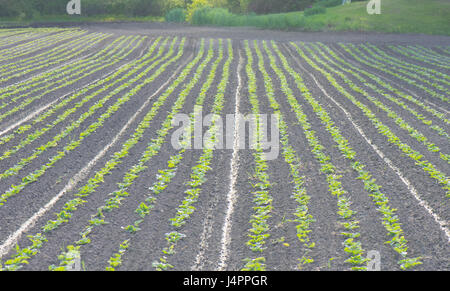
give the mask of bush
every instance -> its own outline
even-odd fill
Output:
[[[204,8],[211,8],[214,6],[213,5],[210,0],[193,0],[191,4],[189,4],[186,13],[186,20],[190,22],[192,22],[192,19],[194,14],[197,10],[201,10]]]
[[[230,22],[226,19],[230,16],[226,15],[229,13],[227,10],[221,8],[201,7],[195,10],[192,15],[191,19],[191,23],[197,25],[225,25],[223,24]]]
[[[175,8],[171,10],[165,15],[165,20],[168,22],[172,22],[181,23],[185,22],[186,18],[186,10],[185,10],[181,8]]]
[[[305,19],[302,15],[293,13],[289,14],[255,15],[257,14],[243,15],[237,15],[230,12],[227,9],[219,8],[202,7],[194,11],[191,21],[192,24],[197,25],[231,26],[249,26],[270,29],[286,29],[296,27],[303,27],[305,23]]]
[[[309,8],[304,11],[304,15],[307,16],[315,15],[319,14],[323,14],[326,13],[326,8],[322,6],[314,6],[310,8]]]

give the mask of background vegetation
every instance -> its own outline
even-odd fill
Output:
[[[12,22],[13,23],[67,21],[152,21],[187,22],[197,25],[238,26],[247,26],[274,29],[291,29],[311,31],[327,30],[332,31],[372,31],[402,33],[417,33],[450,35],[450,0],[381,0],[382,6],[382,15],[369,15],[366,10],[367,0],[352,0],[351,4],[342,5],[342,0],[81,0],[82,6],[82,16],[66,16],[66,7],[68,0],[0,0],[0,23]]]

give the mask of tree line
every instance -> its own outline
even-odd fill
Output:
[[[140,16],[162,16],[172,9],[177,8],[186,8],[194,2],[207,3],[214,7],[225,8],[234,13],[254,13],[258,14],[279,13],[291,11],[300,11],[310,7],[316,2],[325,0],[81,0],[82,14],[86,16],[101,15],[117,15]],[[0,0],[0,17],[27,17],[51,15],[62,15],[66,13],[66,7],[69,0]]]

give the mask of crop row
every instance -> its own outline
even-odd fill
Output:
[[[385,82],[378,77],[364,70],[359,69],[341,58],[334,52],[323,44],[319,44],[320,48],[316,45],[311,45],[318,53],[330,63],[334,65],[335,67],[347,72],[357,78],[360,82],[394,103],[411,113],[416,118],[440,135],[450,139],[450,135],[441,126],[434,124],[431,120],[426,118],[423,114],[418,112],[399,99],[398,96],[426,110],[446,123],[450,125],[450,120],[446,119],[444,114],[439,113],[427,105],[410,96],[399,90],[393,88],[389,83]],[[377,85],[381,86],[395,94],[394,96],[380,89]],[[369,79],[364,79],[360,74],[366,75]],[[333,59],[327,56],[324,52],[325,50]],[[340,62],[339,66],[335,61]]]
[[[337,147],[351,168],[358,174],[357,179],[361,180],[364,184],[364,188],[372,199],[377,209],[382,215],[382,223],[391,239],[385,243],[390,244],[395,251],[400,255],[401,259],[398,263],[402,269],[407,269],[421,263],[419,258],[407,258],[408,250],[407,242],[404,237],[402,228],[398,218],[395,214],[396,210],[390,206],[388,196],[382,192],[381,187],[372,176],[371,172],[363,168],[367,167],[357,159],[357,153],[350,147],[350,143],[341,133],[339,128],[329,115],[327,111],[314,98],[306,86],[300,74],[294,71],[275,43],[271,43],[273,48],[282,62],[284,69],[293,77],[298,88],[324,126],[326,131],[330,134]],[[274,70],[279,70],[276,66],[275,59],[265,42],[264,45]],[[353,222],[344,222],[344,226],[347,230],[351,230],[359,226]]]
[[[398,96],[415,104],[419,106],[425,110],[429,113],[443,121],[448,124],[450,124],[450,119],[446,118],[445,114],[433,108],[419,100],[406,93],[402,92],[402,90],[395,89],[389,84],[382,81],[377,82],[385,86],[384,87],[394,92]],[[346,52],[348,53],[359,62],[373,68],[377,68],[377,67],[366,61],[357,56],[351,49],[345,48]],[[374,74],[368,74],[366,71],[366,75],[370,77],[373,80],[379,80]],[[365,70],[362,70],[360,72],[364,74]]]
[[[434,58],[438,58],[439,60],[447,63],[450,62],[450,57],[439,53],[434,50],[430,48],[427,48],[423,46],[418,45],[414,47],[417,51],[420,51],[427,55],[428,55]]]
[[[448,96],[449,91],[447,86],[447,88],[437,83],[441,82],[439,78],[435,78],[431,75],[424,73],[424,70],[422,68],[420,69],[413,66],[409,66],[409,68],[406,66],[409,69],[405,69],[404,67],[399,66],[389,58],[387,59],[376,54],[365,45],[358,46],[363,50],[367,52],[370,56],[378,60],[386,62],[391,68],[395,68],[395,70],[409,76],[426,84],[429,86],[433,87],[440,91],[446,93]],[[374,48],[373,44],[371,47]],[[448,86],[448,81],[447,84]]]
[[[450,86],[450,76],[439,71],[426,67],[417,65],[411,62],[406,62],[401,59],[388,54],[387,52],[371,44],[366,44],[365,49],[371,54],[375,53],[378,55],[374,55],[380,60],[390,60],[392,65],[398,66],[404,69],[413,71],[414,72],[432,80],[436,82],[440,82]],[[372,50],[373,52],[369,51]],[[381,56],[381,58],[378,57]]]
[[[75,75],[65,77],[63,80],[60,80],[59,85],[48,90],[43,91],[41,90],[50,87],[56,84],[48,83],[46,86],[29,91],[27,93],[13,97],[10,102],[6,102],[1,105],[0,108],[3,108],[14,103],[23,98],[30,95],[32,96],[27,98],[13,108],[1,114],[0,115],[0,122],[4,120],[7,117],[13,114],[22,110],[35,101],[40,99],[45,96],[57,90],[76,83],[77,82],[104,68],[108,67],[110,66],[102,66],[98,67],[98,64],[91,66],[85,66],[81,69],[76,71]],[[133,49],[130,51],[126,50],[131,48],[134,42],[130,42],[127,47],[122,49],[119,53],[125,53],[127,55],[137,49],[144,39],[136,37],[135,38],[139,43],[134,45]],[[126,58],[122,55],[118,60],[122,60]],[[11,92],[4,95],[11,95],[14,93]],[[88,70],[93,68],[96,68],[90,71]],[[40,93],[34,94],[36,92]]]
[[[45,38],[39,38],[33,41],[20,45],[15,46],[14,48],[5,50],[5,52],[0,52],[0,62],[7,61],[24,56],[35,52],[43,49],[51,47],[60,42],[65,41],[69,39],[78,37],[86,33],[86,31],[76,30],[68,30],[62,32],[58,34],[52,35]]]
[[[119,37],[103,49],[87,58],[83,58],[43,73],[41,73],[26,80],[4,87],[0,89],[0,100],[3,100],[7,98],[12,98],[9,102],[15,102],[33,93],[34,94],[51,87],[51,85],[57,86],[70,80],[69,78],[74,78],[89,69],[99,66],[106,57],[111,57],[115,52],[119,51],[120,46],[128,40],[132,38],[132,36],[126,37]]]
[[[120,109],[123,104],[129,101],[131,97],[137,93],[141,88],[153,80],[153,78],[147,79],[143,82],[138,81],[155,67],[152,65],[145,68],[145,70],[116,88],[94,104],[75,121],[74,121],[51,140],[45,144],[35,149],[32,155],[24,158],[14,166],[0,174],[0,179],[15,175],[28,164],[46,150],[57,146],[59,141],[65,137],[76,128],[80,127],[83,122],[89,117],[93,115],[98,110],[102,108],[106,102],[116,95],[134,85],[134,88],[121,97],[100,116],[97,121],[89,125],[79,136],[78,140],[74,140],[65,146],[63,151],[59,152],[54,156],[49,158],[49,162],[22,179],[22,183],[16,185],[12,185],[10,189],[0,196],[0,206],[4,205],[8,198],[19,193],[29,184],[34,182],[58,161],[60,160],[70,152],[77,148],[81,145],[82,141],[98,129],[103,126],[104,122]],[[152,61],[142,62],[132,70],[121,69],[124,71],[130,72],[121,79],[125,80],[130,73],[134,73]],[[97,95],[106,90],[106,86],[92,94]],[[111,81],[111,76],[103,80],[106,81]],[[143,60],[148,59],[151,55],[146,55]],[[164,67],[169,65],[169,63],[164,63]]]
[[[110,86],[106,86],[94,93],[86,97],[73,108],[60,115],[58,120],[52,124],[48,124],[46,128],[37,130],[33,133],[28,135],[26,139],[22,140],[20,144],[13,149],[9,149],[3,153],[1,160],[9,157],[20,149],[37,139],[46,132],[54,127],[59,123],[63,121],[72,113],[81,106],[102,92],[103,92],[118,82],[111,82]],[[99,81],[97,81],[71,95],[70,97],[55,105],[53,109],[57,109],[80,96],[84,93],[86,93],[91,89],[98,87],[99,83],[104,84],[106,80],[111,81],[113,76],[105,76],[105,78]],[[44,92],[27,99],[19,105],[4,114],[0,115],[0,120],[24,108],[34,101],[40,98],[50,92]],[[18,168],[11,168],[12,172],[0,174],[0,180],[12,174],[17,174],[17,171],[23,167],[19,166],[22,162],[24,166],[40,154],[41,153],[35,153],[34,157],[27,160],[25,159],[16,165]],[[37,120],[41,121],[45,119],[54,112],[54,110],[50,110],[45,113],[40,115]],[[125,49],[126,54],[116,60],[117,61],[123,58],[137,48],[142,40],[139,40],[134,49],[128,51]],[[55,144],[57,142],[78,126],[58,136],[54,141]],[[32,127],[28,125],[18,129],[20,133],[24,133],[30,129],[32,129]],[[97,71],[103,69],[101,67],[89,73],[86,76]],[[114,76],[125,71],[120,70],[115,72]],[[45,146],[46,147],[37,150],[42,152],[49,147]],[[12,136],[5,136],[5,142]],[[75,79],[68,83],[77,81],[79,79]],[[102,67],[110,66],[107,64]],[[87,119],[88,115],[85,116]],[[109,64],[115,63],[113,62]]]
[[[401,118],[396,112],[376,98],[360,87],[355,84],[340,71],[330,66],[330,61],[331,60],[327,59],[328,63],[319,58],[309,47],[302,45],[310,54],[315,61],[319,64],[321,64],[324,69],[337,75],[352,89],[357,93],[359,93],[377,107],[377,111],[383,111],[402,129],[408,132],[410,136],[414,138],[421,143],[426,146],[428,151],[432,153],[437,153],[441,159],[450,164],[450,155],[444,152],[444,154],[439,147],[433,143],[429,142],[428,138],[427,138],[420,132]],[[383,92],[379,92],[382,96],[386,97],[390,97],[393,101],[395,98]],[[370,88],[374,87],[369,85]]]
[[[26,76],[24,75],[56,65],[60,64],[75,58],[105,39],[107,35],[99,33],[97,34],[89,34],[73,40],[54,48],[47,50],[44,54],[27,59],[20,59],[20,61],[9,63],[0,67],[0,82],[5,82],[14,78]]]
[[[293,191],[291,197],[298,205],[293,215],[296,217],[293,221],[297,223],[296,228],[297,237],[303,245],[304,249],[302,255],[299,259],[298,269],[302,269],[306,264],[313,263],[314,259],[309,254],[316,244],[311,241],[310,235],[311,231],[311,224],[315,222],[314,218],[309,212],[308,204],[311,198],[308,194],[305,185],[305,177],[301,175],[300,170],[302,163],[296,151],[289,142],[288,125],[283,118],[283,114],[280,109],[280,105],[276,99],[272,79],[265,68],[263,55],[256,41],[254,43],[255,50],[258,57],[258,67],[264,78],[265,90],[270,106],[277,117],[279,129],[281,137],[280,140],[282,148],[282,153],[284,160],[289,166],[291,181],[293,187]]]
[[[207,180],[207,175],[212,169],[211,163],[213,159],[215,146],[218,142],[219,134],[217,124],[223,109],[225,100],[225,93],[230,75],[230,66],[233,60],[233,50],[231,40],[228,40],[228,57],[223,67],[222,76],[215,95],[212,110],[213,117],[206,135],[208,139],[204,141],[204,148],[202,154],[191,170],[190,180],[185,183],[189,188],[184,191],[185,197],[176,209],[176,215],[169,220],[173,228],[173,230],[165,234],[166,246],[162,251],[163,255],[157,261],[153,261],[152,266],[157,270],[165,270],[175,267],[169,263],[169,256],[175,254],[175,249],[179,241],[187,236],[180,232],[180,228],[185,225],[196,209],[195,204],[197,202],[202,191],[202,187]],[[203,86],[200,94],[196,101],[195,111],[191,117],[191,126],[186,129],[188,139],[182,140],[182,145],[185,146],[190,142],[190,138],[194,125],[194,120],[199,113],[197,110],[201,108],[207,93],[212,84],[216,74],[217,68],[223,58],[223,52],[222,39],[220,39],[219,56],[211,68],[207,81]],[[170,173],[173,161],[179,162],[185,149],[183,149],[176,155],[172,156],[169,162],[168,175],[163,175],[161,178],[169,180]],[[163,188],[159,187],[162,183],[158,182],[152,186],[150,190],[156,195],[168,186],[168,181],[164,181]]]
[[[91,219],[80,234],[80,239],[72,247],[78,250],[83,246],[91,242],[89,236],[97,226],[107,223],[105,222],[106,214],[118,209],[123,201],[130,196],[129,189],[144,170],[148,168],[149,163],[159,152],[173,126],[172,121],[175,116],[182,108],[189,93],[198,82],[203,71],[213,56],[213,49],[210,45],[208,56],[204,58],[204,51],[205,43],[202,39],[201,49],[195,59],[190,62],[180,75],[165,92],[160,97],[157,105],[162,105],[165,101],[173,92],[187,77],[193,69],[195,65],[202,60],[195,73],[195,75],[178,96],[177,100],[174,103],[171,110],[164,121],[161,127],[157,132],[157,137],[152,139],[145,151],[142,154],[138,162],[129,168],[124,175],[121,182],[117,183],[117,190],[108,194],[109,198],[106,200],[104,205],[99,207],[96,214],[92,215]],[[71,262],[66,260],[64,252],[59,258],[60,262],[59,267],[50,266],[50,270],[60,270],[65,268]]]
[[[251,121],[257,126],[253,132],[252,142],[254,147],[253,156],[255,164],[251,178],[252,182],[252,192],[254,205],[253,209],[255,213],[251,215],[250,224],[252,226],[248,231],[247,235],[249,239],[246,244],[252,252],[261,254],[266,248],[266,240],[270,237],[268,220],[271,216],[273,207],[272,204],[273,198],[270,192],[272,186],[268,172],[268,164],[265,158],[262,143],[264,140],[264,134],[261,127],[261,121],[258,116],[260,113],[260,105],[257,94],[257,83],[256,76],[253,70],[253,66],[254,62],[252,53],[248,41],[245,41],[245,50],[247,58],[246,71],[248,82],[248,96],[251,107],[251,112],[255,117]],[[243,270],[260,270],[264,271],[266,269],[265,256],[259,256],[257,257],[248,257],[244,259],[245,265]]]
[[[426,63],[430,64],[426,59],[415,54],[411,50],[403,48],[404,49],[397,47],[399,46],[389,46],[390,49],[402,55],[415,60]],[[432,65],[436,67],[442,67],[438,64],[431,63],[431,66]],[[448,79],[449,77],[450,76],[445,77]]]
[[[49,29],[45,28],[36,28],[34,29],[25,29],[7,30],[3,30],[0,34],[1,39],[0,42],[0,47],[7,46],[20,42],[24,42],[37,37],[46,37],[51,33],[62,32],[68,29],[57,28],[53,28]],[[0,53],[4,50],[0,48]]]
[[[356,45],[350,44],[339,44],[346,52],[351,51],[358,54],[361,57],[372,63],[371,67],[374,67],[379,70],[385,73],[393,76],[428,93],[432,97],[439,99],[445,102],[450,102],[448,97],[434,91],[428,87],[418,82],[419,81],[429,82],[428,80],[416,76],[411,78],[416,78],[416,80],[410,78],[412,73],[407,72],[398,68],[394,71],[389,67],[383,63],[376,61],[362,53]],[[404,75],[400,74],[401,71]],[[385,61],[389,63],[386,59]]]
[[[0,161],[10,157],[24,147],[33,142],[34,142],[46,133],[65,120],[72,114],[76,112],[81,107],[100,93],[110,88],[124,79],[124,77],[114,80],[113,78],[118,76],[122,71],[120,70],[110,76],[104,76],[103,79],[77,91],[77,93],[73,94],[59,103],[55,105],[49,110],[39,116],[34,120],[33,125],[46,119],[58,109],[62,107],[91,90],[105,84],[107,79],[112,81],[94,94],[87,95],[73,106],[62,113],[53,122],[49,123],[42,128],[36,130],[20,141],[20,143],[10,149],[7,149],[0,157]],[[16,130],[22,134],[34,127],[31,125],[26,126],[26,125]],[[108,64],[112,65],[117,62],[122,58],[124,58],[134,50],[130,49],[126,50],[126,54],[120,58],[119,58]],[[130,75],[135,71],[129,71],[125,76],[125,77]],[[139,43],[135,46],[138,47]],[[11,137],[11,135],[6,137]],[[153,45],[152,49],[154,49]]]
[[[10,46],[17,43],[27,41],[25,40],[30,39],[36,37],[41,37],[46,35],[40,32],[22,31],[10,31],[6,32],[4,30],[0,35],[0,50],[1,52],[1,47],[8,46]]]
[[[142,138],[145,132],[149,127],[151,122],[161,106],[166,101],[167,96],[158,99],[139,125],[132,136],[123,144],[121,150],[113,154],[111,159],[106,162],[104,166],[93,175],[84,186],[80,187],[74,195],[74,198],[64,204],[63,208],[56,214],[56,218],[47,222],[42,228],[42,232],[28,237],[33,244],[23,249],[18,248],[10,260],[5,262],[5,270],[16,270],[22,267],[29,259],[37,254],[39,250],[47,240],[46,235],[59,228],[60,225],[68,223],[73,214],[78,208],[87,203],[86,199],[98,188],[100,184],[104,182],[104,177],[108,175],[128,156],[130,151]],[[161,61],[167,60],[167,62],[151,75],[147,80],[151,82],[164,72],[168,65],[180,59],[183,54],[185,39],[181,42],[179,49],[178,54],[170,59],[166,60],[171,56],[176,42],[176,37],[172,42],[170,50]],[[152,67],[156,67],[160,62],[154,62]],[[169,94],[175,90],[171,89]]]
[[[86,63],[80,63],[79,66],[74,66],[75,69],[78,68],[77,72],[82,73],[87,70],[87,73],[81,78],[85,78],[98,71],[114,65],[131,53],[134,50],[128,50],[125,55],[121,55],[125,50],[124,48],[118,52],[119,46],[115,46],[116,42],[119,42],[119,38],[113,42],[103,50],[92,57],[97,57],[98,64],[90,60],[91,65],[87,65]],[[62,101],[54,105],[43,113],[38,116],[29,124],[21,125],[12,133],[4,136],[0,138],[0,145],[6,144],[14,138],[19,136],[32,129],[34,125],[41,123],[74,100],[80,96],[80,92],[85,92],[86,87],[93,84],[98,84],[98,79],[90,84],[79,89],[77,94],[69,94],[69,98],[62,98]],[[112,72],[102,77],[106,78],[115,72]],[[36,90],[32,90],[30,92],[39,91],[43,88],[39,88]],[[84,103],[79,103],[74,107],[78,107]],[[45,95],[52,92],[53,91],[46,91]],[[115,59],[112,61],[107,61],[111,58]],[[57,81],[52,82],[56,85]],[[92,71],[88,71],[89,69],[93,69]],[[83,69],[79,68],[81,65]],[[57,87],[62,88],[63,86]]]
[[[388,142],[398,147],[402,152],[413,160],[415,164],[421,167],[424,172],[441,185],[446,192],[446,196],[450,198],[450,180],[444,173],[439,170],[432,164],[428,161],[417,151],[413,149],[407,144],[402,141],[398,136],[393,133],[389,127],[382,123],[376,115],[370,109],[351,94],[343,87],[339,83],[329,72],[320,67],[309,58],[305,54],[302,49],[293,43],[292,44],[296,49],[299,55],[313,68],[322,74],[330,83],[333,87],[357,107],[358,107],[378,131],[381,134],[387,138]],[[350,87],[357,92],[363,93],[362,89],[355,85],[351,85]]]
[[[326,176],[326,180],[328,185],[328,189],[332,196],[337,198],[338,212],[340,219],[340,224],[344,230],[340,233],[345,239],[343,243],[344,251],[350,256],[345,262],[350,264],[352,270],[361,270],[366,268],[363,264],[367,261],[364,257],[364,250],[359,240],[360,234],[358,231],[359,225],[359,221],[355,219],[356,212],[350,208],[351,201],[342,185],[341,180],[342,176],[337,174],[336,167],[331,161],[331,157],[324,152],[325,148],[321,143],[310,123],[307,116],[304,112],[289,84],[285,75],[276,65],[272,55],[266,46],[266,50],[271,60],[271,65],[281,83],[281,88],[288,101],[290,106],[302,128],[307,140],[313,155],[320,165],[320,171]],[[297,83],[304,99],[311,96],[308,89],[301,83]],[[283,55],[277,50],[282,60],[286,70],[291,73],[294,73],[292,69],[286,66],[287,62]],[[298,82],[300,75],[294,74]],[[278,48],[273,44],[276,50]]]
[[[446,62],[443,60],[445,60],[445,56],[438,56],[440,57],[432,56],[428,55],[430,54],[425,53],[417,48],[418,47],[404,46],[400,46],[399,49],[405,51],[411,55],[419,59],[438,67],[446,69],[450,69],[450,65]]]

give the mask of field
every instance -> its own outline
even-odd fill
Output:
[[[334,36],[260,31],[243,33],[230,29],[229,34],[203,28],[195,35],[183,35],[182,29],[123,29],[109,25],[92,27],[0,29],[0,254],[2,270],[64,270],[78,267],[83,270],[366,270],[379,258],[381,270],[450,270],[450,118],[450,41],[448,37],[362,36],[347,34]],[[178,114],[186,114],[193,118],[194,108],[216,115],[203,129],[215,143],[220,139],[219,120],[231,114],[269,114],[279,119],[279,157],[272,160],[264,160],[263,140],[268,137],[259,123],[253,137],[255,149],[239,149],[240,142],[248,142],[249,135],[240,140],[239,125],[235,126],[230,146],[225,149],[176,149],[170,139],[179,127],[174,122]]]

